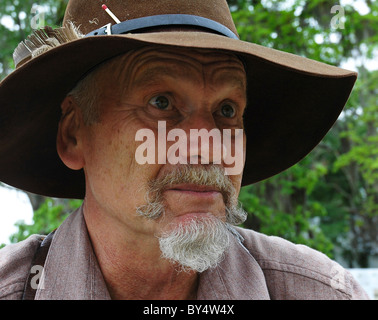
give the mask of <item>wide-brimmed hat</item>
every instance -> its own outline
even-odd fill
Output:
[[[244,61],[247,75],[247,93],[248,103],[244,119],[247,139],[246,162],[243,178],[244,186],[270,177],[292,166],[306,156],[322,139],[337,119],[348,98],[357,77],[356,73],[301,57],[239,40],[226,0],[69,0],[62,28],[55,30],[48,28],[35,32],[28,40],[20,44],[15,52],[16,69],[0,83],[0,180],[12,186],[31,192],[48,196],[67,198],[83,198],[85,194],[85,182],[83,170],[74,171],[66,167],[60,159],[56,150],[56,139],[58,123],[61,115],[60,104],[67,94],[83,76],[101,62],[131,50],[153,45],[172,47],[199,48],[218,50],[234,53]],[[75,24],[84,36],[78,37],[68,22]],[[116,17],[110,16],[109,9]]]

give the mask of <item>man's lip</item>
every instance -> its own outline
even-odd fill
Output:
[[[165,190],[168,191],[172,191],[191,192],[205,193],[212,192],[220,192],[216,187],[212,186],[203,185],[189,184],[182,184],[178,185],[175,185],[170,187]]]

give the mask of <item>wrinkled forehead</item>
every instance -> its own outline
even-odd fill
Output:
[[[146,64],[165,64],[176,63],[185,66],[189,66],[195,69],[200,69],[204,67],[214,67],[219,66],[244,70],[241,60],[234,54],[227,52],[215,50],[203,49],[180,48],[160,47],[145,47],[134,52],[131,56],[139,66]]]
[[[163,50],[146,50],[139,56],[133,70],[130,70],[136,84],[145,83],[153,76],[166,76],[178,78],[188,78],[194,81],[201,80],[211,82],[219,80],[226,81],[236,80],[240,82],[240,87],[245,88],[245,80],[246,78],[243,63],[234,55],[229,53],[207,50],[169,49]]]
[[[203,80],[221,83],[228,82],[240,87],[241,90],[246,90],[246,75],[243,63],[237,56],[231,53],[221,51],[200,49],[178,48],[154,47],[144,47],[144,48],[129,52],[112,60],[104,66],[103,71],[117,78],[117,82],[123,84],[123,91],[139,85],[147,85],[157,77],[169,77],[179,79],[187,78],[194,81],[199,80]]]

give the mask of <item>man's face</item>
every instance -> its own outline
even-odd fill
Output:
[[[167,133],[172,129],[182,129],[187,135],[190,142],[190,129],[205,129],[209,131],[213,129],[243,129],[243,114],[246,103],[246,76],[242,63],[233,55],[224,53],[165,49],[144,49],[136,54],[129,54],[127,59],[120,59],[117,78],[113,79],[108,75],[103,87],[104,93],[101,105],[99,122],[83,128],[86,183],[86,200],[92,201],[113,220],[137,235],[157,235],[187,221],[206,216],[213,216],[226,221],[226,202],[224,193],[215,187],[186,182],[182,183],[178,182],[164,187],[160,191],[164,214],[154,219],[148,219],[136,213],[137,209],[146,205],[146,197],[152,182],[160,181],[169,175],[175,175],[176,170],[185,165],[165,163],[160,165],[157,160],[160,146],[158,140],[158,121],[165,124]],[[143,143],[135,140],[136,134],[141,129],[152,130],[156,139],[156,162],[152,164],[138,164],[135,156],[137,148]],[[242,174],[225,176],[235,192],[229,202],[235,202],[240,189]],[[210,164],[214,161],[213,147],[210,141],[210,150],[207,156]],[[187,153],[189,157],[201,158],[201,148],[197,154]],[[175,142],[166,141],[166,151]],[[194,166],[201,169],[209,167],[199,164]],[[223,168],[223,163],[215,167]]]

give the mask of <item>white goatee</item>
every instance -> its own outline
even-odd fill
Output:
[[[195,270],[193,271],[202,272],[210,268],[216,267],[221,261],[227,248],[229,247],[231,233],[229,232],[227,224],[215,217],[205,217],[191,220],[174,227],[171,231],[165,233],[159,237],[159,241],[162,257],[180,265],[181,270],[186,271]]]

